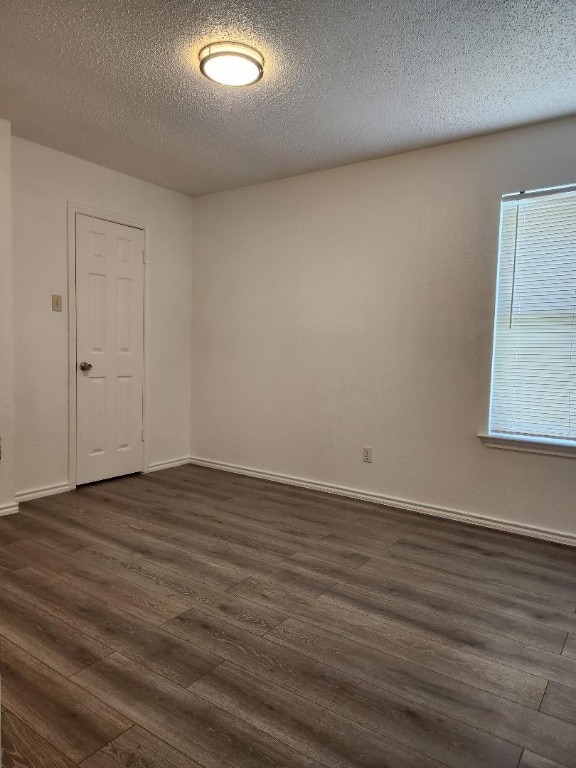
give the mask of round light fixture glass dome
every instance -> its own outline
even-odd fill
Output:
[[[231,86],[244,86],[253,84],[260,80],[263,74],[264,59],[260,53],[251,47],[237,43],[221,42],[205,46],[199,53],[201,71],[207,78],[221,84]]]

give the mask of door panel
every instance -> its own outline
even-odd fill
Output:
[[[76,220],[77,359],[77,483],[80,484],[139,471],[143,468],[142,417],[143,377],[143,344],[144,234],[142,230],[77,213]],[[80,371],[81,361],[92,365],[90,370]]]

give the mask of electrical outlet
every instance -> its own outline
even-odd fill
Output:
[[[60,295],[52,295],[52,311],[57,312],[62,312],[62,296]]]
[[[363,462],[368,463],[372,463],[373,460],[372,455],[372,450],[374,450],[370,447],[364,447],[363,450]]]

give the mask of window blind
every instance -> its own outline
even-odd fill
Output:
[[[555,192],[548,189],[544,194],[502,200],[501,208],[498,280],[495,321],[490,418],[490,435],[576,444],[576,190]]]

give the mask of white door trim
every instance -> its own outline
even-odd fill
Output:
[[[68,201],[67,208],[68,246],[68,298],[69,372],[69,432],[68,463],[69,485],[70,489],[76,488],[77,480],[77,344],[76,317],[76,215],[81,214],[142,230],[144,234],[144,341],[143,400],[143,426],[144,434],[142,471],[148,469],[148,400],[147,383],[149,379],[148,371],[149,351],[149,261],[149,225],[143,220]]]

